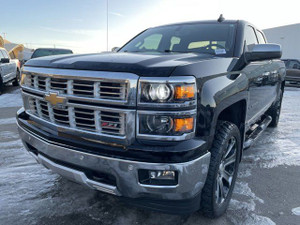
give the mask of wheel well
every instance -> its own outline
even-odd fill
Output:
[[[244,126],[246,111],[246,101],[244,100],[240,100],[242,101],[237,102],[230,106],[224,109],[219,115],[218,120],[222,120],[227,121],[233,123],[241,130]]]
[[[239,128],[241,136],[241,142],[243,147],[244,137],[245,124],[246,110],[246,100],[242,100],[238,102],[237,102],[230,106],[226,108],[219,114],[218,119],[219,120],[227,121],[232,123],[236,125]]]

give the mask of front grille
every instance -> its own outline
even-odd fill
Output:
[[[127,89],[128,89],[127,83],[125,80],[121,81],[109,81],[105,80],[101,81],[95,81],[81,80],[49,77],[38,75],[27,75],[28,77],[26,80],[25,86],[41,91],[57,91],[62,94],[66,94],[71,95],[82,97],[102,99],[111,100],[126,100],[128,93]]]
[[[116,145],[127,146],[133,143],[135,139],[136,102],[137,86],[139,76],[131,73],[100,71],[77,70],[46,68],[40,68],[24,66],[22,74],[22,92],[25,110],[32,118],[36,123],[40,123],[49,129],[52,129],[72,135],[76,135],[102,143],[108,143],[112,145]]]
[[[56,107],[49,103],[43,100],[32,97],[28,98],[30,112],[36,116],[43,119],[58,125],[63,126],[70,128],[74,128],[87,131],[106,134],[112,135],[123,136],[125,135],[125,123],[126,117],[125,113],[119,112],[113,112],[109,110],[94,110],[76,106],[76,107],[71,106],[63,105]]]

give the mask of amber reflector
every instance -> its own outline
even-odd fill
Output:
[[[183,118],[177,119],[179,118],[174,119],[175,123],[175,131],[178,132],[188,132],[193,130],[194,124],[194,118],[192,117],[190,118]]]
[[[192,83],[191,85],[184,85],[175,87],[175,99],[194,99],[195,95],[195,87]]]

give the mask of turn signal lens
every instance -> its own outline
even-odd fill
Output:
[[[179,99],[183,100],[188,99],[194,99],[195,97],[195,85],[191,84],[189,85],[184,85],[175,87],[175,99]]]
[[[188,118],[178,118],[174,119],[175,123],[175,131],[178,132],[189,132],[193,130],[194,126],[194,118],[192,117]]]

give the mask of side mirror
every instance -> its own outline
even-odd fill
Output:
[[[116,52],[121,48],[117,47],[113,47],[112,50],[112,52]]]
[[[245,58],[247,62],[257,61],[275,59],[280,59],[282,55],[282,53],[281,46],[277,44],[251,44],[253,45],[248,45],[244,54],[245,54]]]
[[[10,61],[10,59],[8,58],[1,58],[1,63],[9,63]]]

